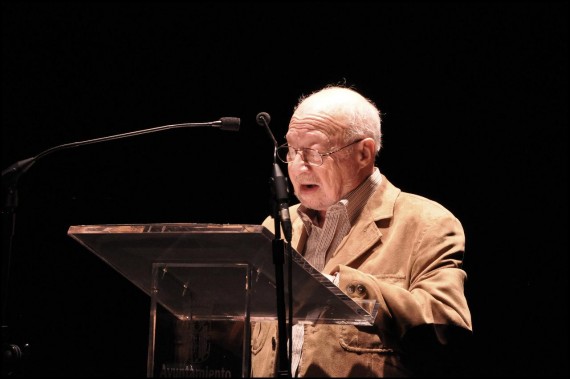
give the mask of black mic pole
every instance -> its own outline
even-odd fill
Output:
[[[60,145],[48,149],[33,157],[18,161],[2,171],[2,190],[5,197],[2,212],[2,232],[4,237],[2,252],[2,290],[1,318],[2,358],[2,377],[13,375],[29,347],[26,343],[22,349],[16,344],[12,344],[8,342],[10,338],[8,328],[8,301],[10,278],[10,269],[13,246],[13,239],[15,232],[16,209],[19,201],[17,187],[19,178],[37,161],[41,158],[56,151],[91,144],[135,136],[172,129],[194,127],[212,127],[230,131],[239,131],[240,119],[235,117],[223,117],[219,120],[211,122],[171,124],[152,128],[103,137]]]
[[[272,242],[273,262],[275,267],[278,331],[278,361],[277,376],[291,378],[291,369],[290,362],[292,346],[292,340],[289,344],[289,354],[287,347],[288,335],[291,336],[290,330],[287,326],[285,299],[285,290],[283,270],[284,262],[284,241],[281,237],[281,226],[289,247],[292,236],[292,228],[289,215],[288,206],[288,193],[287,182],[277,162],[277,142],[272,133],[269,127],[270,117],[267,113],[262,112],[257,115],[256,120],[258,124],[265,127],[274,144],[274,158],[272,176],[271,180],[273,197],[274,238]],[[289,276],[289,293],[291,299],[291,276]],[[290,316],[292,313],[292,300],[289,304]],[[292,316],[289,325],[291,328],[292,320]],[[291,257],[291,251],[288,256]],[[291,261],[288,266],[291,267]]]

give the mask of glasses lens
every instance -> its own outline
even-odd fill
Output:
[[[277,148],[277,155],[279,159],[285,163],[290,163],[294,161],[297,154],[300,154],[302,159],[307,163],[316,166],[320,166],[322,163],[322,158],[318,151],[309,148],[305,148],[298,150],[292,147],[285,145],[283,145]]]
[[[322,158],[320,154],[316,150],[308,148],[304,149],[304,155],[306,162],[312,165],[316,166],[320,166],[322,163]]]

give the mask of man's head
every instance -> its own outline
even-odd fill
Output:
[[[297,152],[293,149],[290,158],[294,160],[288,164],[288,172],[297,197],[307,208],[324,211],[362,183],[374,170],[375,155],[379,152],[381,144],[381,125],[380,112],[373,103],[352,89],[341,87],[327,87],[300,100],[291,119],[286,137],[288,145],[297,150],[309,148],[317,151],[322,158],[322,164],[318,166],[307,162],[307,157],[302,154],[310,154],[305,149]]]

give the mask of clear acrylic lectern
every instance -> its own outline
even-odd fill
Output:
[[[250,321],[277,320],[275,273],[272,252],[273,233],[261,225],[181,223],[173,224],[108,225],[85,225],[71,226],[68,231],[69,235],[112,267],[151,297],[147,377],[248,377],[250,366]],[[366,325],[372,324],[378,310],[378,304],[374,301],[355,302],[310,265],[300,254],[291,249],[293,265],[292,271],[293,313],[294,321]],[[285,277],[286,299],[288,285]]]

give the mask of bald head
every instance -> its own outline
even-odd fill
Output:
[[[347,142],[363,136],[372,138],[376,145],[376,152],[380,151],[381,141],[381,122],[380,113],[374,103],[350,88],[335,86],[330,86],[301,98],[293,114],[289,128],[304,127],[308,126],[322,132],[332,139],[337,137]]]

